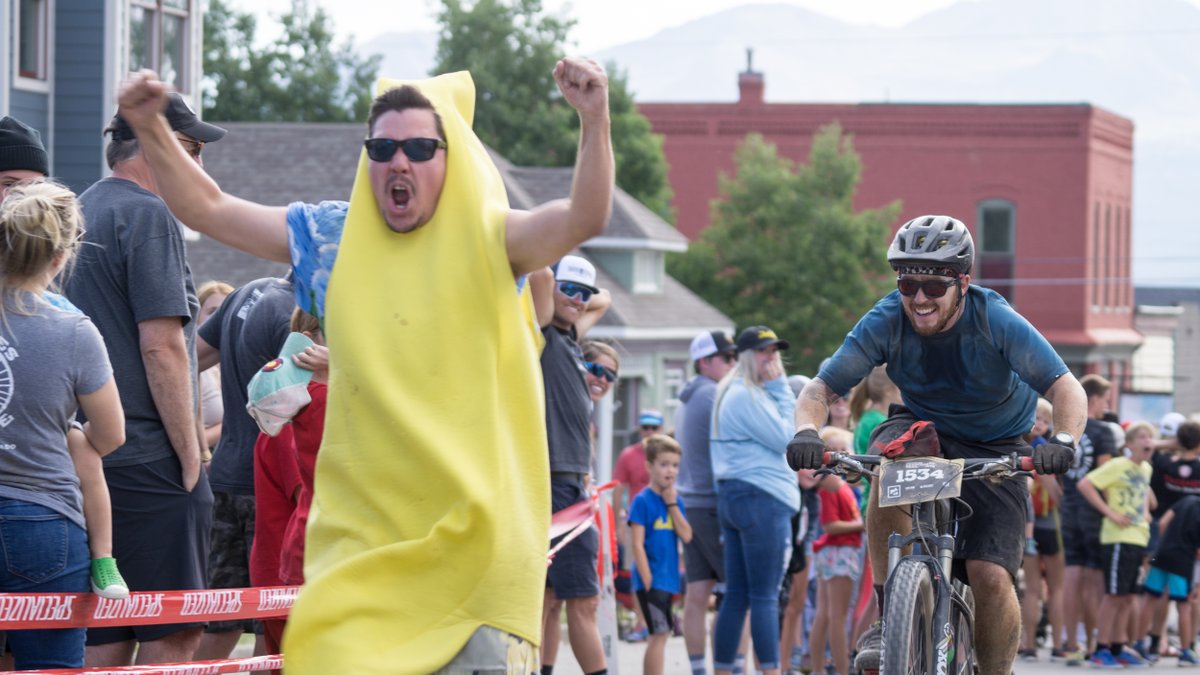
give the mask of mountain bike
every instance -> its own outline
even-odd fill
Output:
[[[825,452],[825,472],[874,476],[881,507],[909,505],[912,527],[910,534],[891,533],[888,540],[888,571],[884,587],[886,613],[882,618],[881,675],[973,675],[976,667],[973,639],[975,602],[969,586],[953,578],[954,527],[960,518],[955,516],[953,501],[960,495],[962,480],[1002,480],[1032,472],[1032,459],[1015,454],[986,458],[948,460],[938,457],[922,457],[889,459],[878,456]],[[911,553],[905,554],[904,549],[911,546]]]

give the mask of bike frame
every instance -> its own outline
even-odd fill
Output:
[[[888,574],[885,584],[885,596],[892,594],[893,572],[901,559],[915,560],[928,566],[934,586],[934,603],[932,628],[941,627],[940,637],[934,646],[936,675],[945,675],[954,632],[950,619],[953,590],[951,583],[953,556],[955,541],[954,536],[946,532],[946,520],[937,523],[936,510],[948,511],[948,505],[940,500],[932,502],[911,504],[912,529],[908,535],[893,533],[888,536]],[[910,545],[914,547],[911,554],[904,556],[902,550]],[[929,551],[936,551],[936,557],[929,555]],[[886,636],[886,624],[882,629]]]

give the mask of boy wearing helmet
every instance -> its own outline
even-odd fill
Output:
[[[854,327],[842,345],[801,393],[796,412],[798,433],[788,447],[788,460],[794,469],[821,467],[824,446],[816,432],[835,396],[842,396],[880,364],[901,391],[904,406],[892,405],[888,419],[873,432],[870,447],[876,453],[918,421],[933,421],[943,456],[952,458],[997,456],[1014,452],[1032,456],[1039,473],[1064,473],[1075,459],[1074,440],[1083,432],[1087,403],[1083,389],[1048,342],[995,291],[971,285],[974,243],[964,223],[948,216],[922,216],[902,225],[888,251],[888,261],[897,273],[897,289],[880,300]],[[955,559],[955,574],[969,581],[976,600],[975,643],[980,674],[1008,674],[1017,653],[1021,620],[1013,583],[1022,558],[1027,493],[1023,479],[1009,479],[996,484],[986,481],[963,482],[962,498],[974,515],[960,522]],[[909,530],[910,517],[898,508],[881,508],[872,500],[867,513],[868,548],[874,578],[882,585],[887,573],[887,535]],[[1054,440],[1032,451],[1020,437],[1032,427],[1038,394],[1054,404]],[[860,638],[856,669],[878,670],[881,636],[878,624]],[[881,585],[875,587],[882,614],[885,605]]]

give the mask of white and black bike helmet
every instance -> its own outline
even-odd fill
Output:
[[[971,272],[975,256],[975,248],[971,234],[962,222],[949,216],[925,215],[910,220],[898,230],[888,250],[888,261],[892,268],[899,272],[915,274],[939,274],[948,267],[963,276]]]

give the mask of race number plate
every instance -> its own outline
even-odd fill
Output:
[[[887,507],[932,501],[938,499],[959,497],[961,489],[964,460],[948,460],[936,457],[884,459],[880,466],[879,481],[879,507]]]

